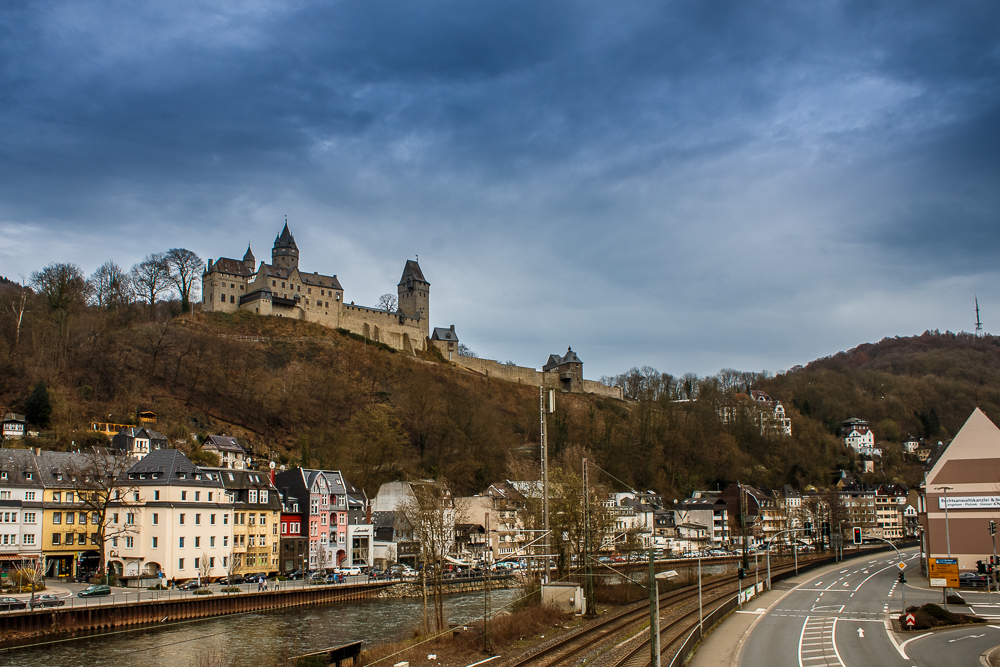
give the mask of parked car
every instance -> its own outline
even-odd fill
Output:
[[[224,576],[219,579],[219,584],[230,585],[242,584],[245,580],[243,575],[239,574],[231,574],[233,575]]]
[[[986,587],[989,580],[987,576],[974,573],[967,573],[959,573],[959,582],[960,586],[975,587]]]
[[[106,585],[90,585],[85,589],[77,593],[77,597],[87,597],[111,595],[112,592],[110,586]]]
[[[183,590],[194,590],[201,587],[197,579],[191,579],[177,586],[178,589]]]
[[[347,569],[346,568],[345,573],[349,576],[361,576],[362,572],[360,567],[351,567]]]
[[[43,595],[38,595],[28,601],[28,608],[30,609],[50,607],[64,606],[66,601],[51,594],[41,594]]]
[[[303,570],[297,569],[286,575],[287,579],[292,580],[298,580],[303,578],[304,574]]]
[[[28,606],[26,602],[12,597],[0,597],[0,610],[11,611],[9,610],[24,609]]]
[[[244,582],[257,582],[263,579],[267,579],[267,574],[263,572],[257,572],[244,575]]]

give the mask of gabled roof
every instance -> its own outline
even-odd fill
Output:
[[[0,486],[6,487],[15,486],[42,487],[42,483],[34,454],[31,450],[21,449],[11,449],[5,448],[0,450],[0,471],[7,473],[6,479],[0,481]],[[26,479],[24,472],[33,472],[33,479]]]
[[[925,478],[928,488],[936,485],[962,483],[996,483],[1000,478],[1000,429],[977,407],[953,439],[938,455],[936,460]]]
[[[410,281],[417,281],[429,284],[426,280],[421,270],[417,261],[413,260],[407,260],[400,280],[399,285],[403,285]]]
[[[246,449],[240,445],[235,438],[227,436],[223,436],[209,435],[201,448],[227,452],[242,453],[246,454]]]
[[[431,338],[433,340],[437,340],[455,342],[459,340],[453,328],[434,327]]]
[[[5,414],[3,421],[6,422],[10,421],[21,422],[25,422],[26,420],[25,415],[21,414],[17,414],[12,412],[9,412]]]
[[[255,272],[242,263],[243,261],[230,258],[220,257],[211,267],[207,272],[217,272],[242,276],[250,276]]]
[[[329,276],[316,273],[306,273],[299,271],[299,277],[304,284],[317,287],[327,287],[343,291],[343,288],[338,279],[336,274]]]

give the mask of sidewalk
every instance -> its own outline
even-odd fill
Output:
[[[800,581],[812,575],[805,573],[797,577],[775,583],[774,588],[745,603],[742,611],[738,610],[719,623],[701,643],[689,665],[693,667],[731,667],[740,645],[753,624],[766,610],[786,593],[796,587]]]

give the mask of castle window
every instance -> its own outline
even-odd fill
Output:
[[[276,282],[274,279],[272,282],[272,286],[276,286]]]
[[[320,294],[322,295],[320,296],[325,295],[325,291],[321,289]]]
[[[301,290],[301,286],[299,285],[298,286],[297,284],[296,289],[299,293]]]
[[[231,295],[230,298],[230,303],[235,303],[235,295]]]
[[[282,284],[282,288],[285,288],[286,286],[286,284],[283,280]]]
[[[223,302],[223,304],[226,300],[226,296],[227,295],[223,294],[221,296],[221,302]]]
[[[307,294],[311,294],[311,288],[307,288]]]
[[[209,300],[210,302],[214,300],[214,295],[215,294],[211,293],[209,295]]]
[[[231,289],[235,289],[235,284],[231,284]]]
[[[310,302],[309,303],[309,299],[306,299],[306,302],[305,302],[307,306],[308,306]]]

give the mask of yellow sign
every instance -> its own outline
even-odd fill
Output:
[[[957,558],[928,558],[929,584],[931,587],[954,588],[959,588],[959,566]]]

